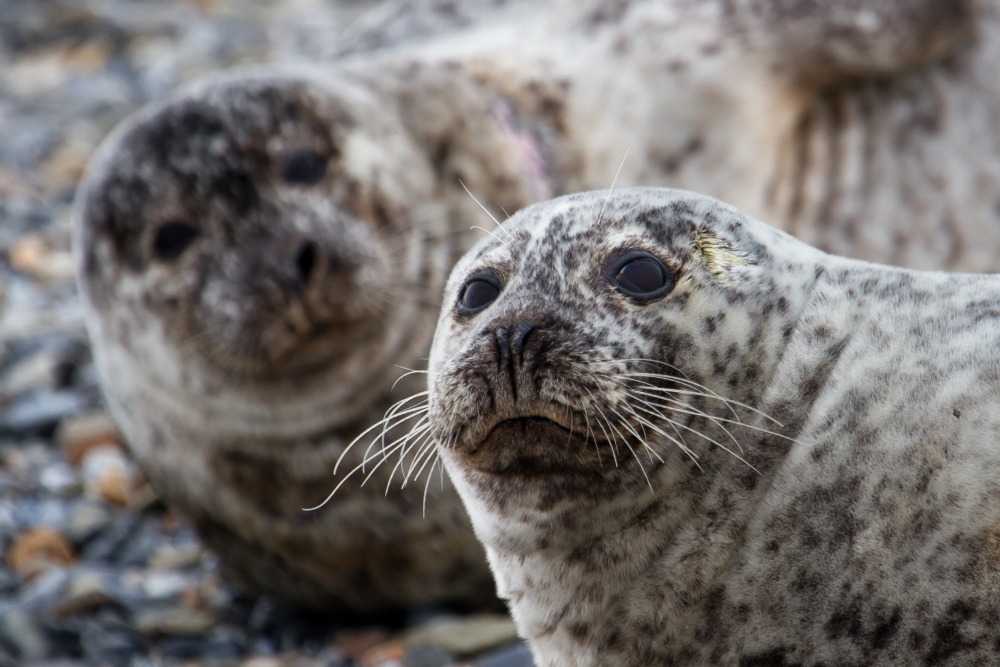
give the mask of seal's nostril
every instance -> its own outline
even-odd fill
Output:
[[[512,328],[510,345],[515,354],[522,354],[526,340],[531,332],[539,327],[536,323],[528,321],[520,321]]]
[[[510,350],[510,336],[511,332],[509,327],[501,325],[494,329],[494,336],[502,354],[509,354]]]
[[[317,252],[316,245],[313,241],[306,241],[299,249],[296,254],[294,261],[300,281],[304,285],[308,283],[316,263],[316,256]]]

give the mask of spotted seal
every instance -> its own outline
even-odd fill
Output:
[[[708,197],[669,189],[630,189],[571,195],[531,207],[515,215],[495,237],[484,239],[457,264],[449,280],[430,359],[429,417],[437,446],[484,545],[499,587],[540,666],[633,665],[991,665],[1000,655],[1000,328],[1000,281],[994,276],[911,271],[828,255]]]

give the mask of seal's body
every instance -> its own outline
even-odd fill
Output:
[[[827,255],[711,199],[681,191],[634,189],[569,196],[523,210],[458,263],[449,282],[430,361],[430,416],[440,451],[484,545],[499,587],[540,665],[989,665],[1000,656],[1000,541],[1000,281],[995,277],[906,271]]]
[[[451,76],[487,80],[523,117],[546,118],[553,142],[541,141],[548,165],[564,172],[552,177],[552,194],[608,187],[618,172],[617,186],[663,186],[694,190],[719,198],[828,252],[913,268],[979,272],[1000,270],[1000,122],[995,109],[1000,108],[1000,15],[994,3],[965,0],[839,0],[804,4],[778,0],[586,0],[574,2],[557,1],[541,3],[501,2],[487,20],[470,10],[461,30],[441,28],[430,41],[414,37],[405,46],[361,53],[357,43],[371,48],[390,42],[407,15],[402,9],[353,43],[352,58],[373,68],[436,57],[450,65]],[[404,3],[401,7],[439,6],[443,26],[460,6],[492,3]],[[412,95],[435,95],[435,88],[415,80],[409,86]]]

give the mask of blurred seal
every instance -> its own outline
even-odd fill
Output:
[[[364,85],[342,78],[264,73],[202,83],[130,121],[110,138],[90,167],[78,201],[76,226],[79,278],[88,313],[88,324],[108,403],[144,471],[168,503],[190,517],[207,543],[220,554],[229,571],[251,591],[268,591],[310,606],[368,612],[442,603],[477,607],[493,600],[490,573],[459,502],[447,480],[428,486],[427,517],[423,517],[424,487],[387,488],[386,470],[364,485],[346,485],[333,502],[309,513],[334,488],[333,468],[346,444],[384,413],[391,385],[426,352],[443,283],[461,238],[449,232],[448,213],[430,202],[436,179],[423,156],[414,152],[401,124]],[[351,468],[362,459],[346,458]]]

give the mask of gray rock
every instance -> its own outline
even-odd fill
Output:
[[[84,625],[80,633],[80,643],[82,651],[88,662],[93,665],[110,665],[114,667],[128,667],[134,656],[145,652],[145,647],[141,640],[128,631],[109,629],[96,620]]]
[[[243,649],[236,641],[227,638],[219,639],[212,638],[206,639],[183,637],[171,637],[162,640],[155,645],[154,651],[164,658],[179,660],[234,660],[243,655]]]
[[[17,400],[0,414],[0,428],[12,432],[35,432],[52,428],[65,416],[83,411],[88,407],[86,399],[77,392],[69,390],[60,391],[38,391],[30,392]]]
[[[111,526],[104,532],[87,544],[82,555],[84,560],[91,561],[108,561],[114,558],[138,526],[141,518],[130,514],[122,513],[115,517]]]
[[[59,361],[49,349],[40,349],[32,354],[22,358],[14,363],[5,373],[0,388],[0,392],[9,397],[17,396],[30,390],[56,390],[56,371]]]
[[[68,523],[70,515],[70,506],[66,501],[54,498],[43,498],[39,499],[22,499],[20,503],[15,506],[14,517],[20,529],[39,526],[46,526],[60,531]]]
[[[82,500],[75,503],[70,511],[70,515],[64,530],[66,537],[77,544],[82,544],[110,526],[113,519],[112,515],[107,506],[100,502],[89,500]]]
[[[19,531],[19,526],[17,518],[17,510],[18,506],[13,502],[8,500],[0,501],[0,537],[10,538],[16,535]]]
[[[66,497],[75,493],[80,490],[80,483],[72,468],[66,463],[62,461],[57,461],[42,469],[38,477],[40,485],[54,495]]]
[[[8,595],[17,590],[21,583],[20,579],[15,573],[4,567],[0,567],[0,596]]]
[[[22,609],[13,607],[8,607],[0,612],[0,639],[2,639],[16,650],[22,662],[39,660],[48,656],[48,644],[39,624],[34,617],[30,615]]]
[[[163,535],[158,521],[142,521],[139,526],[120,547],[115,562],[122,566],[145,567],[156,550],[163,546],[168,539]]]
[[[459,657],[478,654],[489,649],[507,644],[517,639],[516,627],[510,617],[493,614],[482,614],[474,616],[459,618],[437,618],[419,627],[413,628],[404,635],[404,642],[407,646],[424,645],[438,646]]]
[[[328,647],[317,653],[314,659],[317,667],[348,667],[355,664],[351,659],[335,648]]]
[[[62,596],[64,589],[70,578],[70,574],[66,569],[58,567],[50,567],[39,575],[20,590],[18,598],[18,603],[21,609],[33,611],[48,609]]]
[[[155,570],[162,570],[185,569],[200,563],[205,552],[199,544],[190,543],[181,545],[169,544],[156,550],[149,559],[149,568]]]
[[[210,613],[178,605],[164,608],[152,608],[140,611],[134,616],[134,627],[143,634],[157,636],[161,635],[187,637],[207,635],[217,624],[216,618]]]
[[[429,645],[414,645],[408,647],[403,659],[403,667],[446,667],[453,664],[454,661],[450,653],[441,647]]]
[[[491,652],[482,657],[475,663],[475,667],[534,667],[533,659],[529,648],[525,642],[519,642]]]
[[[154,571],[147,575],[143,584],[143,589],[150,599],[170,599],[176,597],[182,590],[196,588],[197,582],[194,578],[175,571]]]
[[[100,570],[83,569],[73,573],[58,602],[49,609],[47,615],[51,618],[59,618],[76,615],[91,613],[105,606],[121,607],[122,603],[117,597],[112,584],[113,574],[109,572]]]

